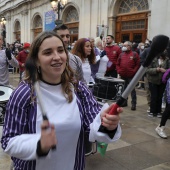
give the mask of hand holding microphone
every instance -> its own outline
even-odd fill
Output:
[[[107,127],[107,130],[111,131],[117,128],[120,118],[119,117],[119,112],[120,114],[123,110],[122,108],[118,107],[116,110],[117,114],[113,115],[109,114],[109,113],[112,109],[114,107],[115,103],[111,105],[105,110],[101,113],[101,120],[102,124],[106,129]]]

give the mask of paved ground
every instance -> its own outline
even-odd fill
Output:
[[[156,135],[155,130],[156,126],[159,124],[160,120],[159,118],[152,118],[148,117],[146,112],[147,108],[145,95],[145,91],[141,90],[137,90],[138,97],[137,111],[130,111],[131,104],[130,106],[130,99],[127,107],[124,108],[124,112],[121,114],[121,118],[122,136],[120,140],[114,143],[109,145],[105,156],[103,157],[99,154],[92,155],[86,158],[86,170],[170,170],[170,137],[167,139],[162,139]],[[2,149],[0,149],[0,170],[8,170],[10,166],[10,159],[7,155],[3,153]],[[18,82],[18,75],[14,74],[10,80],[11,84],[14,86],[16,86]],[[169,136],[170,134],[170,119],[166,126],[166,131]],[[0,134],[1,136],[2,127],[0,127]]]

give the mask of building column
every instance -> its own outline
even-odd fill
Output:
[[[12,43],[12,36],[11,38],[12,32],[12,31],[11,27],[12,29],[11,25],[12,27],[11,20],[11,16],[6,16],[6,21],[7,19],[6,26],[6,43]]]
[[[116,17],[112,17],[114,16],[108,18],[109,21],[108,24],[109,29],[108,27],[108,34],[113,35],[115,38],[116,24]]]
[[[151,34],[150,36],[151,26],[151,12],[149,12],[148,15],[148,25],[147,38],[150,39],[152,38],[150,38]]]
[[[24,41],[27,40],[27,35],[29,31],[28,30],[29,27],[28,26],[29,22],[28,17],[28,9],[26,9],[22,11],[21,14],[21,24],[22,22],[21,27],[22,27],[21,30],[21,43],[22,43],[26,42]]]
[[[89,10],[91,9],[90,6],[90,0],[86,0],[82,1],[82,3],[80,7],[81,8],[80,13],[79,20],[82,22],[80,22],[81,24],[79,26],[79,38],[88,37],[89,37],[90,33],[90,32],[91,23],[89,22],[90,20],[91,11]]]

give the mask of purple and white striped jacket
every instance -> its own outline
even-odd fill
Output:
[[[36,123],[37,107],[36,103],[31,103],[31,90],[30,85],[25,82],[21,82],[17,89],[11,95],[6,109],[5,120],[1,142],[2,144],[2,148],[5,150],[8,144],[9,140],[16,136],[24,134],[35,134],[36,132]],[[77,102],[81,115],[80,114],[81,122],[81,129],[77,145],[76,155],[74,167],[74,170],[83,170],[85,166],[84,147],[84,131],[90,132],[89,131],[89,126],[93,121],[93,120],[99,112],[101,108],[91,93],[88,89],[83,83],[79,82],[78,85],[78,91],[82,91],[80,96],[79,93],[76,93],[77,97]],[[15,170],[35,170],[36,166],[36,161],[34,160],[27,161],[19,159],[12,157],[12,159],[14,163]],[[80,98],[81,95],[81,99]]]

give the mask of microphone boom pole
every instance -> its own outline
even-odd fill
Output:
[[[146,58],[145,62],[142,64],[133,78],[122,94],[122,95],[116,102],[111,109],[109,113],[110,115],[114,115],[118,114],[117,112],[117,108],[121,106],[124,103],[128,96],[135,87],[138,82],[144,74],[145,73],[147,68],[151,63],[154,58],[159,54],[165,50],[167,46],[169,41],[169,37],[168,37],[164,35],[158,35],[154,37],[150,48],[150,51],[147,57]],[[108,130],[103,126],[101,125],[98,131],[102,132],[106,132]],[[108,133],[109,137],[113,138],[113,135],[115,134]]]

